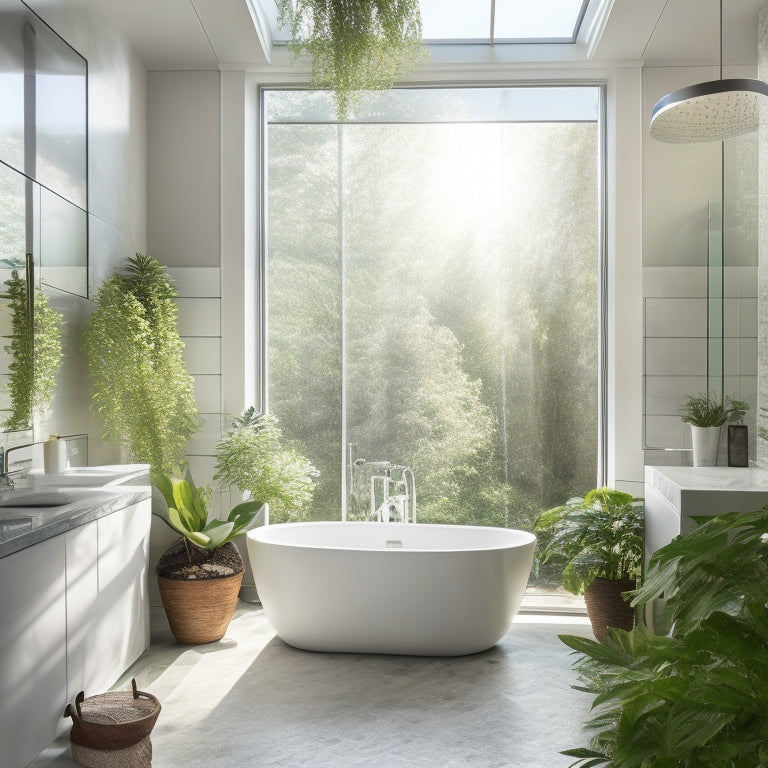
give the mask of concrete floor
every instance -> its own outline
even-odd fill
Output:
[[[169,635],[162,615],[153,617],[152,649],[125,674],[115,687],[127,690],[134,676],[140,689],[157,695],[163,708],[152,735],[154,768],[239,768],[247,766],[362,768],[444,768],[468,766],[483,768],[558,768],[573,763],[558,751],[586,744],[580,725],[589,715],[590,696],[570,689],[576,680],[569,649],[558,640],[557,633],[592,635],[585,618],[519,616],[508,635],[493,650],[467,657],[442,658],[310,653],[291,648],[277,638],[258,605],[240,604],[226,636],[221,642],[200,646],[180,646]],[[74,766],[66,733],[31,764],[30,768]]]

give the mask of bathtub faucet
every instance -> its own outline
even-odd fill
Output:
[[[357,467],[368,466],[375,472],[370,479],[370,513],[372,518],[381,522],[416,522],[416,498],[414,474],[410,467],[399,465],[386,461],[372,461],[358,460],[354,462]],[[381,486],[377,494],[377,485]]]

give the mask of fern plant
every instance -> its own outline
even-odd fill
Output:
[[[587,493],[585,497],[573,497],[564,504],[546,511],[539,516],[533,529],[540,541],[539,561],[557,563],[563,565],[562,582],[564,587],[575,594],[582,594],[596,577],[612,580],[633,580],[640,575],[644,552],[644,501],[612,488],[596,488]]]
[[[215,451],[217,473],[213,476],[225,486],[232,486],[250,493],[250,498],[269,504],[272,517],[277,522],[302,519],[304,510],[313,496],[314,480],[318,473],[314,466],[294,448],[283,444],[281,431],[276,418],[272,414],[258,413],[250,406],[241,417],[236,417],[231,428],[217,445]]]
[[[165,267],[154,258],[137,253],[129,259],[124,274],[115,274],[104,283],[96,298],[96,309],[89,319],[83,338],[93,385],[93,404],[102,421],[105,438],[126,448],[132,460],[151,464],[152,469],[170,474],[184,463],[186,441],[198,430],[198,415],[194,400],[193,380],[187,372],[183,358],[184,345],[178,334],[176,294]]]
[[[730,513],[710,519],[693,532],[675,539],[652,556],[644,585],[635,594],[634,604],[643,605],[663,594],[669,596],[665,608],[673,628],[669,635],[657,636],[641,625],[629,632],[612,628],[603,644],[584,638],[564,635],[560,639],[581,655],[575,665],[581,684],[574,687],[594,695],[595,716],[585,725],[592,734],[589,746],[563,752],[578,759],[573,766],[623,768],[765,768],[768,764],[768,609],[765,598],[768,581],[768,508],[749,513]]]
[[[10,358],[8,382],[7,386],[10,399],[10,414],[3,424],[7,429],[28,429],[37,421],[44,420],[47,416],[56,385],[56,379],[62,356],[61,336],[63,321],[62,315],[50,305],[48,297],[40,290],[35,291],[33,312],[29,306],[27,281],[21,275],[17,264],[8,264],[12,266],[11,277],[5,281],[6,292],[0,297],[7,301],[11,317],[10,343],[3,347]]]
[[[338,120],[346,118],[349,109],[358,99],[361,91],[390,89],[398,78],[414,69],[429,57],[421,41],[421,18],[419,0],[277,0],[280,24],[289,27],[291,35],[289,47],[295,57],[311,56],[312,86],[316,88],[329,88],[335,91]]]

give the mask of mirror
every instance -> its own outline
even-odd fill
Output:
[[[0,292],[0,334],[5,338],[0,353],[0,428],[7,430],[30,428],[34,404],[28,401],[25,408],[23,387],[28,386],[27,398],[34,399],[32,382],[41,376],[32,361],[39,359],[40,350],[34,349],[32,334],[35,300],[49,311],[46,295],[61,292],[87,297],[88,239],[87,198],[87,62],[19,0],[0,0],[0,143]]]

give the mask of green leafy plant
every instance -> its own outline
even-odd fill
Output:
[[[2,296],[8,303],[11,319],[10,343],[3,348],[10,357],[8,387],[11,404],[10,414],[3,425],[10,429],[29,429],[35,420],[45,420],[53,397],[62,354],[61,336],[63,321],[62,315],[50,305],[48,297],[40,290],[35,290],[34,309],[30,311],[26,279],[20,275],[19,265],[3,259],[5,264],[12,267],[11,276],[5,282],[6,291]]]
[[[540,546],[539,563],[558,562],[563,565],[563,586],[575,594],[582,594],[595,578],[614,580],[633,580],[640,574],[644,552],[644,502],[618,490],[607,488],[598,488],[590,491],[584,498],[578,497],[571,498],[563,505],[551,509],[541,514],[535,523],[534,531],[539,536]]]
[[[629,632],[611,628],[603,645],[585,638],[563,635],[561,640],[581,655],[575,664],[581,683],[575,688],[593,694],[596,714],[585,726],[592,735],[589,746],[563,752],[578,759],[573,766],[627,768],[763,768],[768,765],[768,609],[765,602],[768,579],[768,507],[751,513],[730,513],[709,519],[693,532],[675,539],[652,556],[644,585],[636,591],[633,604],[641,606],[664,595],[669,596],[664,610],[673,630],[667,635],[655,635],[642,625]]]
[[[291,36],[289,48],[296,57],[311,56],[312,76],[311,85],[316,88],[329,88],[335,91],[338,118],[342,121],[361,91],[390,89],[397,78],[414,69],[429,57],[421,41],[421,18],[419,0],[277,0],[280,24],[289,28]]]
[[[96,299],[96,310],[90,317],[83,339],[94,390],[93,401],[104,427],[104,438],[125,446],[133,460],[149,463],[153,469],[169,473],[183,464],[186,440],[198,430],[198,416],[194,400],[193,381],[187,372],[183,358],[183,343],[178,334],[176,294],[165,267],[156,259],[138,253],[128,261],[124,274],[115,274],[104,283]]]
[[[749,407],[748,403],[728,397],[723,401],[705,394],[698,394],[691,396],[687,396],[685,404],[680,409],[682,421],[698,427],[714,427],[721,426],[729,422],[740,423]]]
[[[206,550],[215,550],[251,528],[263,502],[255,499],[246,501],[233,507],[226,520],[209,519],[210,486],[196,487],[188,472],[185,478],[172,477],[154,469],[150,474],[152,484],[160,490],[168,509],[161,508],[153,511],[173,529],[196,547]]]
[[[297,520],[302,519],[302,511],[311,500],[314,488],[314,479],[318,473],[311,463],[292,447],[284,445],[277,419],[272,414],[258,413],[250,406],[241,417],[236,417],[231,428],[217,445],[215,451],[217,473],[213,477],[227,487],[233,486],[270,505],[270,513],[275,521]]]

